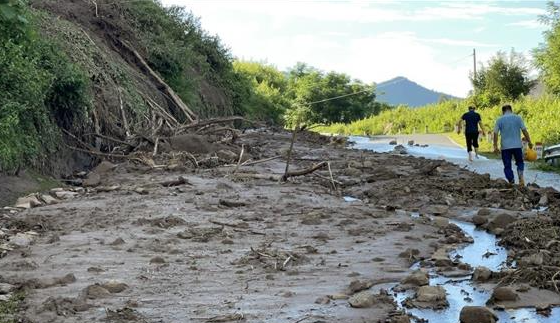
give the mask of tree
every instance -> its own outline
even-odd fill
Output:
[[[375,104],[374,86],[365,84],[360,81],[351,79],[348,75],[334,72],[325,73],[299,62],[295,67],[288,71],[289,78],[288,87],[288,94],[293,104],[287,114],[288,124],[295,124],[300,122],[309,123],[321,123],[328,124],[336,122],[347,123],[368,116],[381,109],[381,105]]]
[[[529,71],[529,67],[524,57],[512,49],[509,55],[504,52],[500,51],[493,57],[489,61],[487,66],[482,65],[479,71],[476,75],[471,75],[471,80],[475,91],[473,100],[479,106],[485,107],[495,105],[501,102],[515,100],[521,96],[527,94],[535,84],[535,80],[530,79],[528,75]]]
[[[548,13],[541,17],[541,22],[549,26],[549,30],[544,32],[545,43],[541,44],[538,48],[534,50],[534,55],[536,64],[541,70],[541,76],[550,91],[556,94],[560,94],[560,6],[552,2],[548,2]]]

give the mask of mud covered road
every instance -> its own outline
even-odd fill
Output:
[[[194,155],[199,161],[205,158],[216,162],[195,167],[188,163],[172,167],[150,168],[129,162],[98,168],[91,187],[53,191],[59,203],[20,211],[4,209],[1,218],[0,289],[4,297],[23,291],[25,298],[15,316],[23,322],[208,322],[409,322],[410,318],[394,303],[391,288],[400,282],[399,289],[418,288],[418,281],[410,288],[410,265],[418,261],[422,267],[452,272],[473,270],[456,259],[450,259],[446,251],[470,240],[447,218],[460,218],[471,222],[473,215],[485,217],[484,227],[499,235],[515,220],[536,216],[531,210],[546,202],[545,217],[558,213],[559,196],[557,192],[536,187],[518,188],[468,171],[449,163],[387,153],[383,154],[347,149],[325,137],[303,133],[296,142],[290,171],[301,170],[325,161],[331,166],[324,167],[313,173],[278,182],[284,171],[291,135],[286,132],[257,131],[243,135],[236,146],[243,145],[245,166],[236,166],[239,149]],[[504,223],[498,215],[510,215]],[[438,301],[430,306],[445,306]],[[415,299],[407,303],[415,307]]]

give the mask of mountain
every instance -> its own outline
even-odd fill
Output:
[[[431,90],[424,87],[404,77],[400,76],[384,82],[378,83],[376,89],[378,101],[387,103],[393,105],[407,105],[411,107],[417,107],[433,103],[437,103],[443,97],[450,99],[455,99],[456,97],[443,93]]]

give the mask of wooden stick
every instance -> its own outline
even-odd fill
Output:
[[[159,137],[156,137],[153,151],[152,156],[156,157],[155,156],[157,155],[159,142]]]
[[[131,136],[131,134],[129,126],[124,109],[123,104],[123,102],[121,94],[121,88],[119,87],[117,87],[119,101],[120,103],[120,110],[126,135],[127,137]]]
[[[293,146],[296,139],[297,134],[299,126],[296,126],[292,134],[292,136],[289,149],[288,151],[286,164],[284,176],[283,175],[282,179],[284,182],[288,177],[289,166],[292,154]]]
[[[273,160],[278,159],[282,157],[280,154],[279,156],[275,156],[259,160],[253,161],[247,161],[241,164],[241,166],[248,166],[257,164],[262,163]]]
[[[181,130],[185,130],[204,126],[216,123],[222,123],[234,121],[242,121],[251,122],[240,116],[231,116],[233,117],[218,118],[205,120],[203,121],[198,121],[198,120],[190,124],[181,127]]]
[[[330,162],[327,162],[328,169],[330,177],[331,182],[334,190],[336,191],[337,190],[334,180],[330,164]]]
[[[292,177],[301,176],[312,173],[313,172],[317,170],[326,166],[327,166],[327,162],[323,160],[323,162],[317,164],[309,168],[304,169],[295,171],[292,171],[287,173],[282,176],[283,181],[287,180],[287,178]]]
[[[239,167],[241,163],[244,152],[244,144],[242,144],[242,146],[238,161],[236,166],[233,172],[233,174],[235,174],[239,168]]]

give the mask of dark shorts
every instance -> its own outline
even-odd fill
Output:
[[[478,148],[478,141],[479,133],[477,132],[475,133],[466,133],[465,135],[466,139],[467,151],[470,152],[474,149],[471,148]]]

